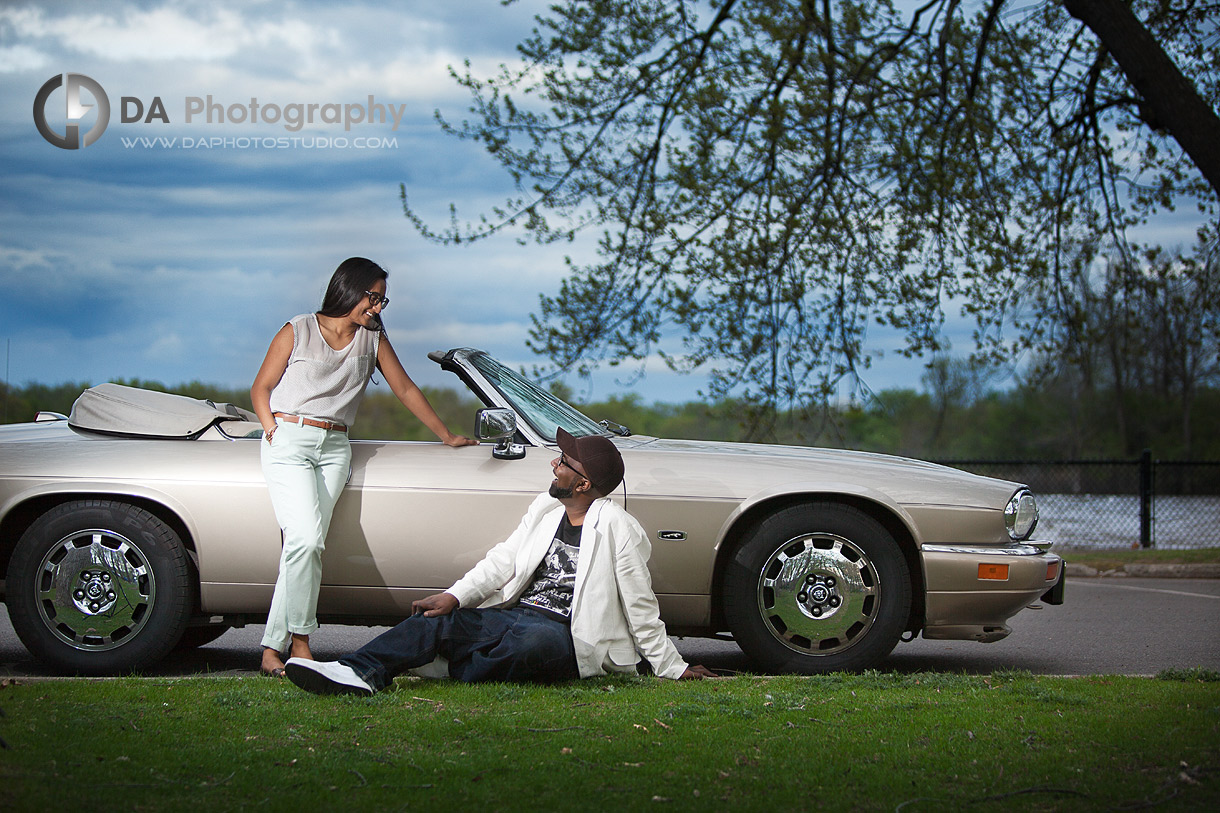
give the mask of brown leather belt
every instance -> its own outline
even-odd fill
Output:
[[[284,413],[276,412],[272,416],[291,423],[300,423],[305,426],[314,427],[329,431],[347,432],[348,427],[342,424],[316,420],[299,416]]]

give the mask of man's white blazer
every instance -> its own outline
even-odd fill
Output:
[[[582,526],[571,614],[571,631],[581,678],[612,672],[634,672],[641,655],[648,660],[657,676],[676,679],[688,668],[665,632],[647,565],[652,548],[640,524],[618,504],[604,497],[592,503]],[[551,546],[565,509],[559,501],[544,493],[534,500],[511,537],[492,548],[483,559],[448,590],[465,607],[495,607],[512,605],[531,583],[537,568]]]

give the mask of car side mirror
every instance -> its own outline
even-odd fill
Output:
[[[517,416],[513,410],[506,408],[485,408],[477,411],[475,433],[479,441],[497,441],[491,453],[493,458],[505,460],[523,459],[526,455],[525,445],[512,442],[517,426]]]

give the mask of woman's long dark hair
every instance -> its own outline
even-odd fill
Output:
[[[352,257],[343,261],[332,275],[321,307],[317,314],[332,317],[345,316],[357,306],[376,282],[388,279],[388,272],[372,261],[362,257]]]

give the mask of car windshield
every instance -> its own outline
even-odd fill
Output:
[[[519,375],[484,353],[479,352],[469,355],[469,361],[503,396],[514,411],[545,439],[555,441],[557,427],[562,427],[575,436],[606,434],[606,430],[597,423],[541,387]]]

